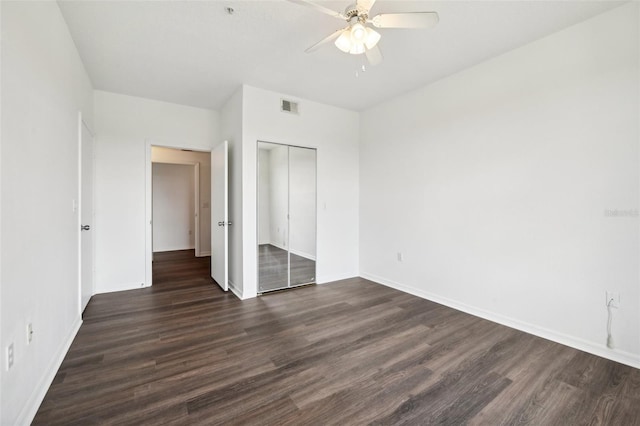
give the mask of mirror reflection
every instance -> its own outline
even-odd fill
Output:
[[[258,141],[258,279],[260,293],[308,284],[315,283],[316,261],[316,150],[314,149],[267,143]]]

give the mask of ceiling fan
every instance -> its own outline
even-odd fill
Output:
[[[305,50],[305,52],[309,53],[332,41],[343,52],[356,55],[364,53],[371,65],[376,65],[382,61],[382,55],[377,44],[381,37],[379,33],[370,27],[369,23],[378,28],[406,28],[411,29],[430,28],[436,25],[439,20],[437,12],[416,12],[380,14],[370,18],[369,12],[377,0],[356,0],[355,4],[348,6],[343,13],[338,12],[308,0],[288,0],[291,2],[310,7],[322,13],[347,21],[348,26],[337,31]]]

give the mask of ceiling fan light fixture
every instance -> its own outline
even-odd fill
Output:
[[[349,53],[351,49],[352,44],[350,31],[345,30],[342,33],[335,41],[334,43],[337,48],[346,53]]]
[[[335,46],[343,52],[355,55],[363,54],[368,49],[375,47],[381,37],[379,33],[372,29],[365,26],[360,23],[355,23],[349,28],[344,30],[334,42]]]
[[[382,36],[379,33],[372,29],[367,27],[366,30],[366,38],[365,43],[364,43],[367,49],[371,49],[376,46]]]
[[[366,40],[367,36],[367,30],[364,25],[358,22],[358,23],[353,24],[350,31],[351,35],[351,37],[354,43],[362,43]]]
[[[356,2],[347,7],[342,14],[319,4],[319,0],[290,0],[288,1],[310,7],[322,13],[347,22],[347,27],[334,32],[304,51],[308,53],[316,50],[321,46],[333,41],[336,47],[346,53],[356,55],[365,54],[370,65],[378,65],[383,59],[380,50],[377,45],[382,36],[377,32],[368,26],[370,25],[377,28],[405,28],[409,29],[432,28],[439,22],[438,12],[418,12],[388,13],[370,17],[370,10],[377,0],[351,0]]]
[[[361,43],[353,43],[350,50],[349,51],[350,54],[356,55],[361,54],[365,52],[365,47],[364,43],[360,42]]]

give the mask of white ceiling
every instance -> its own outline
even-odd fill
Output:
[[[384,100],[424,85],[620,5],[618,1],[414,1],[378,0],[372,14],[406,11],[437,11],[441,17],[438,26],[430,30],[380,30],[382,38],[379,44],[385,58],[382,64],[355,75],[365,58],[343,53],[330,44],[311,54],[304,53],[305,49],[334,31],[345,26],[345,22],[284,0],[148,1],[59,1],[60,7],[91,79],[96,89],[205,108],[219,109],[241,83],[355,110],[363,110]],[[350,1],[317,1],[333,9],[343,11]],[[230,5],[236,12],[230,16],[224,9]]]

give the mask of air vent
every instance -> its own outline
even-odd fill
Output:
[[[298,114],[298,103],[296,102],[291,101],[283,99],[281,99],[281,111],[290,113],[294,114]]]

